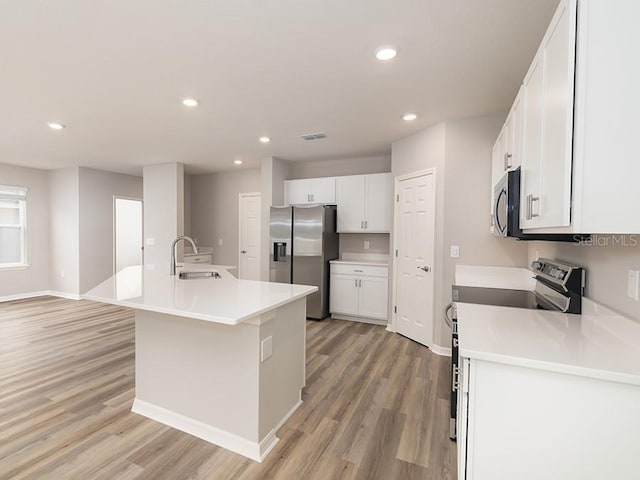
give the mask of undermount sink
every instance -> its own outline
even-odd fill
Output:
[[[220,274],[215,271],[181,271],[179,274],[179,279],[195,279],[212,278],[217,279],[221,278]]]

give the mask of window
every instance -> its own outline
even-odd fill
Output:
[[[0,268],[8,268],[13,267],[26,266],[26,205],[27,189],[20,187],[4,186],[0,185]]]

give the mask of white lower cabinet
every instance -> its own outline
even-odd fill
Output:
[[[607,478],[638,478],[637,459],[640,454],[637,432],[640,425],[640,386],[565,373],[461,357],[460,388],[458,392],[458,478],[466,480],[523,480],[558,479],[600,480]]]
[[[330,314],[344,315],[386,321],[388,317],[388,267],[384,266],[357,265],[349,264],[349,265],[332,263],[330,279]]]

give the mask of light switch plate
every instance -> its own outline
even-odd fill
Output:
[[[149,246],[154,246],[155,244],[155,239],[153,238],[147,238],[146,241],[146,245]]]
[[[261,341],[261,361],[263,362],[271,356],[273,352],[273,338],[274,337],[270,336]]]
[[[633,299],[637,301],[639,300],[640,276],[640,270],[628,270],[628,294],[627,292],[628,297]]]
[[[460,247],[454,245],[450,247],[450,257],[453,258],[459,258],[460,252]]]

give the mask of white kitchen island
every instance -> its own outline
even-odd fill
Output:
[[[305,383],[305,342],[306,296],[316,291],[317,287],[271,283],[236,279],[226,269],[207,266],[188,266],[189,270],[216,270],[221,278],[192,279],[184,280],[165,272],[151,271],[139,266],[126,268],[85,294],[85,299],[127,307],[135,309],[135,347],[136,393],[132,411],[258,461],[262,461],[277,442],[276,431],[301,404],[301,391]]]

